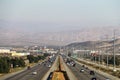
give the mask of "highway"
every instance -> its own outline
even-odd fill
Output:
[[[4,80],[41,80],[43,77],[47,72],[50,68],[48,65],[48,64],[52,65],[51,61],[54,62],[55,61],[55,57],[53,60],[49,60],[41,64],[37,64],[37,65],[27,70],[27,69],[24,71],[8,78]],[[75,63],[77,64],[73,67],[73,66],[70,65],[72,64],[67,64],[68,68],[70,68],[70,69],[75,76],[76,76],[77,80],[92,80],[93,77],[97,78],[97,80],[106,80],[107,78],[105,76],[98,74],[100,72],[95,72],[95,75],[90,75],[90,71],[92,71],[87,68],[85,68],[87,67],[79,64],[80,63]],[[85,70],[82,72],[80,72],[81,69]],[[33,74],[33,72],[37,72],[37,74]],[[63,57],[64,59],[66,58],[64,57]]]
[[[94,77],[98,78],[96,79],[99,80],[106,80],[106,76],[105,78],[104,76],[99,74],[96,72],[95,71],[95,75],[90,75],[90,71],[92,70],[87,69],[87,68],[82,66],[82,65],[76,63],[75,67],[68,65],[68,66],[76,77],[77,77],[78,80],[90,80]],[[81,69],[85,70],[82,72],[80,72]]]
[[[49,67],[45,65],[44,64],[44,63],[40,65],[39,64],[34,67],[30,68],[32,69],[26,70],[20,73],[10,77],[4,80],[41,80],[44,75],[46,74],[49,69]],[[38,72],[36,73],[38,74],[33,74],[34,71]]]

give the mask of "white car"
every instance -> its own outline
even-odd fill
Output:
[[[49,69],[51,66],[52,65],[48,65]]]
[[[38,73],[35,71],[31,73],[34,75],[36,75]]]
[[[80,72],[84,72],[84,69],[81,69]]]

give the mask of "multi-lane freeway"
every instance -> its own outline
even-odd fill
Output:
[[[5,80],[41,80],[44,75],[45,73],[46,75],[46,73],[49,69],[50,68],[43,64],[39,65],[39,64],[34,67],[30,69],[24,71],[20,73],[10,77]],[[37,74],[33,74],[33,72],[37,72]]]
[[[43,62],[39,63],[35,66],[31,68],[27,69],[22,72],[12,76],[4,80],[41,80],[43,77],[48,71],[52,65],[56,58],[56,56],[55,56],[50,59]]]
[[[62,55],[63,58],[65,62],[68,67],[76,77],[77,79],[78,80],[111,80],[109,78],[104,76],[105,75],[98,74],[100,73],[95,71],[97,70],[93,70],[89,69],[90,68],[86,66],[82,64],[81,64],[78,62],[74,60],[69,57],[67,57],[64,55]],[[91,71],[95,73],[91,75],[90,73]],[[97,79],[92,79],[92,78],[96,78]]]
[[[87,68],[89,67],[86,67],[77,63],[76,64],[74,67],[70,65],[68,65],[68,66],[76,77],[77,77],[78,80],[92,80],[92,78],[96,78],[98,80],[107,80],[108,78],[102,75],[98,74],[98,72],[94,72],[96,73],[94,75],[90,75],[90,71],[94,71]]]
[[[24,71],[8,78],[4,80],[41,80],[43,77],[47,72],[50,68],[51,67],[52,69],[51,65],[50,67],[49,64],[52,65],[52,64],[55,60],[55,57],[54,59],[48,60],[45,62],[41,64],[39,64],[29,69],[27,69]],[[99,74],[99,72],[93,72],[96,73],[92,75],[91,76],[90,71],[94,71],[92,70],[91,70],[87,67],[82,65],[77,62],[75,63],[76,62],[72,60],[75,64],[75,66],[71,66],[70,62],[69,64],[67,64],[68,67],[76,77],[77,79],[78,80],[108,80],[108,78],[103,75]],[[92,79],[93,77],[97,79]],[[64,59],[67,57],[63,57]],[[33,72],[37,72],[37,74],[35,73]],[[65,62],[67,63],[66,60]]]

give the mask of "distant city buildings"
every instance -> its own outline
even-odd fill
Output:
[[[19,52],[8,49],[4,48],[3,48],[1,49],[0,50],[0,56],[5,57],[3,56],[14,57],[20,57],[28,55],[30,55],[29,51],[28,53],[26,52]]]
[[[49,54],[57,53],[57,51],[55,51],[55,50],[51,48],[41,47],[35,46],[31,46],[33,47],[26,48],[22,47],[24,48],[8,48],[6,47],[2,48],[4,47],[0,48],[0,56],[5,57],[5,56],[12,57],[21,57],[29,55],[35,55],[33,56],[41,55],[45,53],[51,53]]]

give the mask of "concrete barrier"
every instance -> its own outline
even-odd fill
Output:
[[[52,66],[49,70],[43,77],[41,80],[47,80],[48,76],[49,78],[50,73],[56,70],[57,70],[58,66],[58,56],[57,56],[55,61]]]
[[[61,59],[63,63],[62,63],[66,72],[67,72],[67,74],[70,80],[78,80],[72,72],[68,67],[63,60],[62,56]]]
[[[60,57],[62,68],[63,71],[66,71],[67,75],[68,76],[70,80],[77,80],[77,79],[70,69],[68,67],[63,60],[63,59],[60,55]],[[49,78],[50,73],[56,70],[58,70],[59,62],[58,61],[59,57],[58,55],[54,63],[50,69],[44,76],[42,79],[43,80],[47,80],[48,76]]]

